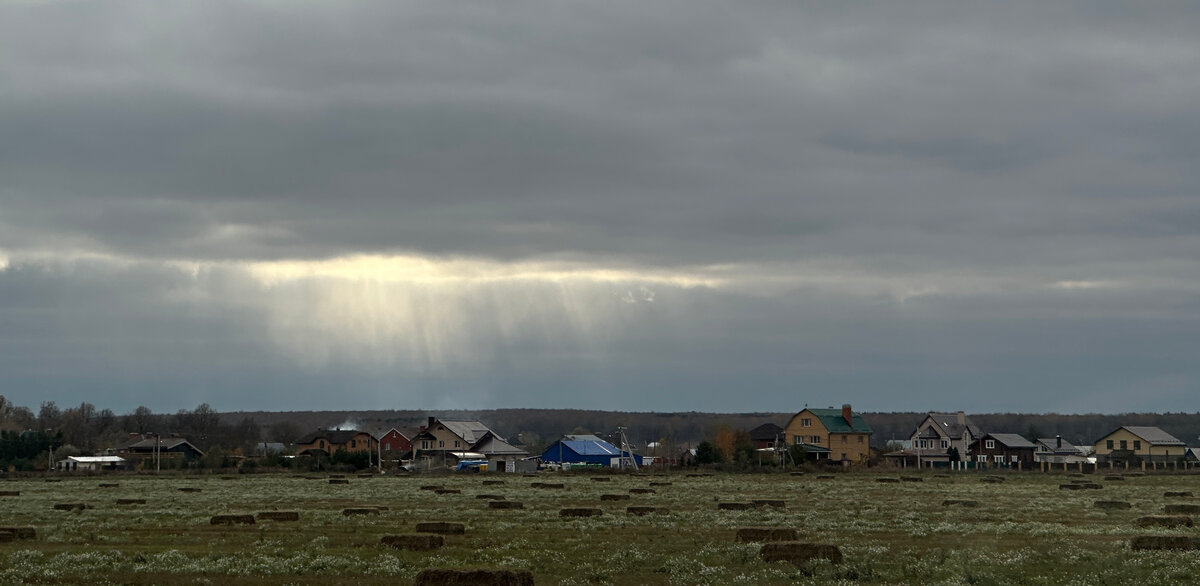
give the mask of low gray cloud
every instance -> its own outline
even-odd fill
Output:
[[[206,400],[219,408],[354,406],[575,406],[609,408],[778,410],[848,400],[869,409],[1070,410],[1182,409],[1200,374],[1182,358],[1198,350],[1189,330],[1199,290],[1200,137],[1200,11],[1187,7],[907,4],[736,6],[704,2],[544,4],[398,2],[384,5],[240,3],[52,2],[0,5],[0,334],[5,350],[0,392],[20,402],[87,400],[124,409],[145,402],[168,410]]]

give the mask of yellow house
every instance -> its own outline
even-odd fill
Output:
[[[299,439],[293,443],[298,454],[311,454],[319,452],[328,456],[338,451],[364,451],[375,452],[377,441],[369,433],[356,430],[318,430]]]
[[[1140,460],[1154,462],[1166,462],[1185,457],[1186,444],[1157,427],[1141,426],[1124,426],[1100,438],[1095,445],[1095,455],[1099,461],[1117,461]]]
[[[860,415],[853,414],[851,406],[847,404],[840,409],[805,409],[793,416],[785,428],[785,442],[791,445],[800,445],[816,459],[828,459],[851,464],[865,463],[870,458],[870,437],[873,432],[870,427]]]

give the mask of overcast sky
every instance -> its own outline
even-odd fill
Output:
[[[1200,378],[1200,11],[1193,3],[897,2],[814,3],[667,1],[440,2],[0,2],[0,394],[21,405],[91,403],[124,413],[141,404],[167,413],[206,402],[219,410],[414,409],[548,407],[673,411],[788,411],[852,403],[856,410],[1075,412],[1196,411]]]

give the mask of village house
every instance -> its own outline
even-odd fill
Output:
[[[56,462],[55,469],[59,471],[68,472],[87,471],[85,472],[112,470],[119,470],[126,469],[129,463],[125,459],[118,456],[70,456],[62,460]]]
[[[840,409],[812,409],[806,408],[792,417],[784,429],[785,441],[792,445],[800,446],[815,459],[839,461],[847,465],[854,464],[863,464],[870,458],[870,438],[873,431],[861,416],[853,413],[850,405],[846,404]]]
[[[411,441],[419,432],[419,430],[400,430],[396,428],[392,428],[379,436],[378,441],[385,458],[398,459],[405,457],[411,451]]]
[[[910,448],[906,451],[924,466],[952,461],[950,453],[951,448],[957,451],[960,461],[967,461],[971,444],[983,434],[982,430],[967,417],[962,410],[955,413],[930,412],[915,429],[910,438]]]
[[[429,417],[427,423],[411,440],[413,459],[424,461],[427,467],[435,463],[446,466],[455,464],[460,460],[487,460],[494,463],[488,470],[494,470],[500,466],[499,461],[505,461],[505,470],[512,470],[514,461],[529,454],[511,445],[481,422],[474,420],[454,420]]]
[[[1186,444],[1157,427],[1145,426],[1123,426],[1097,440],[1095,444],[1095,453],[1098,463],[1159,463],[1176,462],[1185,456]]]
[[[328,456],[340,451],[355,452],[367,452],[373,455],[377,448],[377,440],[366,431],[334,429],[336,430],[317,430],[302,437],[294,442],[297,455],[309,455],[322,454]]]
[[[775,449],[777,443],[787,443],[783,439],[784,432],[783,428],[773,423],[766,423],[752,429],[748,432],[749,438],[755,450]]]
[[[996,467],[1026,469],[1032,469],[1034,462],[1034,457],[1037,447],[1034,443],[1017,434],[999,433],[988,433],[973,442],[969,447],[975,462],[982,467]]]
[[[544,462],[549,463],[575,465],[589,465],[607,467],[619,467],[622,458],[631,459],[639,466],[643,465],[642,456],[628,452],[623,452],[611,443],[595,435],[589,434],[564,435],[544,450],[540,458]]]
[[[1087,462],[1087,455],[1083,449],[1068,442],[1060,436],[1052,438],[1040,438],[1035,442],[1036,448],[1034,455],[1034,462],[1039,463],[1073,465]]]
[[[131,434],[130,441],[112,450],[109,455],[117,455],[145,469],[150,469],[156,467],[155,458],[158,457],[158,467],[178,467],[182,462],[195,460],[204,456],[204,452],[187,440],[179,437],[161,437],[150,434]]]

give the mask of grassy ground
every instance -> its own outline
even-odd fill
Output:
[[[0,525],[35,526],[38,539],[0,543],[0,583],[406,584],[423,568],[507,568],[532,570],[538,584],[786,584],[801,583],[928,584],[1193,584],[1200,575],[1200,558],[1194,553],[1131,551],[1128,540],[1144,534],[1200,535],[1200,529],[1139,529],[1132,523],[1138,516],[1161,513],[1164,504],[1191,500],[1164,497],[1164,491],[1200,491],[1200,475],[1154,475],[1107,482],[1101,474],[1087,478],[1104,486],[1098,490],[1060,490],[1065,474],[1007,473],[1002,484],[983,483],[979,473],[966,472],[947,475],[921,474],[922,482],[880,483],[877,479],[899,474],[850,473],[819,480],[816,475],[608,476],[609,482],[595,482],[587,475],[541,475],[537,478],[495,474],[348,477],[349,485],[329,485],[327,478],[266,475],[182,477],[124,476],[67,477],[55,483],[40,478],[0,481],[0,491],[19,491],[21,495],[0,497]],[[734,532],[743,526],[796,528],[804,541],[837,544],[846,556],[842,563],[763,563],[758,554],[761,543],[737,543]],[[467,534],[446,537],[446,546],[433,552],[405,552],[378,545],[382,535],[412,532],[419,521],[464,522]],[[212,514],[299,510],[300,522],[261,521],[251,526],[210,526]],[[787,507],[724,512],[717,502],[782,498]],[[497,494],[526,505],[522,510],[492,510],[477,494]],[[599,517],[567,518],[558,515],[563,507],[596,507],[605,512]],[[387,506],[379,516],[343,516],[343,508],[366,505]],[[668,507],[671,513],[638,517],[624,512],[629,505]],[[632,494],[629,501],[601,501],[602,494],[628,494],[630,488],[650,488],[653,481],[655,494]],[[1127,500],[1129,510],[1104,511],[1093,506],[1096,500]],[[460,494],[437,494],[419,487],[434,484],[462,490]],[[978,508],[942,505],[945,499],[977,500]],[[86,510],[54,511],[58,503],[86,503]],[[118,498],[145,498],[144,505],[115,505]],[[532,487],[533,482],[564,482],[562,489]],[[483,486],[484,480],[505,480],[501,486]]]

